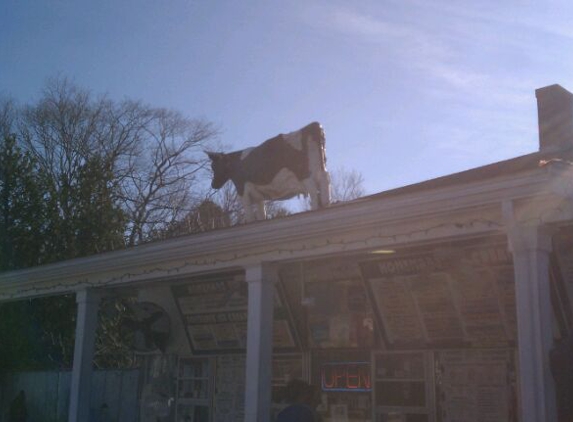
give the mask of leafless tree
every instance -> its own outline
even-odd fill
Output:
[[[223,211],[228,217],[229,225],[235,225],[245,223],[245,215],[244,210],[233,183],[226,183],[222,188],[213,194],[212,199]],[[284,206],[282,201],[265,201],[265,210],[267,219],[272,219],[286,216],[292,213]]]
[[[363,186],[364,179],[361,173],[355,170],[349,170],[342,166],[340,166],[329,172],[331,181],[330,187],[331,191],[331,203],[351,201],[365,195],[365,190]],[[307,196],[299,202],[299,208],[304,211],[307,211],[311,209],[310,202]]]
[[[364,183],[364,179],[362,174],[356,170],[349,170],[344,167],[339,167],[330,172],[331,182],[331,198],[333,202],[344,202],[359,198],[360,197],[365,195]]]
[[[79,214],[77,195],[82,177],[82,171],[92,158],[99,160],[103,167],[107,165],[99,147],[102,141],[98,137],[101,128],[105,123],[102,119],[102,111],[106,105],[105,99],[94,101],[89,92],[78,88],[65,79],[55,79],[48,82],[39,102],[22,108],[19,118],[19,140],[40,166],[44,185],[46,202],[50,204],[46,209],[50,214],[45,221],[51,226],[55,246],[52,250],[59,250],[58,255],[49,259],[60,259],[74,256],[77,234],[73,219]]]
[[[129,171],[123,181],[124,203],[130,218],[130,225],[128,229],[128,245],[143,242],[148,234],[158,230],[183,217],[195,206],[199,204],[204,196],[203,182],[208,177],[207,162],[202,153],[208,142],[214,138],[217,132],[211,124],[200,120],[189,120],[177,112],[164,109],[147,109],[149,117],[140,133],[141,140],[140,147],[128,156]]]
[[[135,101],[114,102],[105,97],[95,98],[89,91],[83,90],[64,78],[57,78],[49,81],[41,98],[36,104],[26,107],[21,114],[20,125],[20,136],[26,149],[30,151],[56,184],[54,188],[63,199],[61,209],[64,218],[73,212],[71,205],[74,199],[68,197],[69,188],[74,185],[82,167],[93,157],[97,157],[113,176],[109,182],[115,185],[116,200],[123,210],[127,220],[125,237],[127,246],[145,241],[153,233],[183,217],[204,198],[204,182],[208,177],[206,158],[202,152],[217,136],[217,129],[207,121],[188,119],[178,112],[162,108],[151,107]]]
[[[226,183],[222,188],[213,193],[212,200],[220,206],[223,211],[229,218],[230,225],[235,225],[241,223],[244,219],[244,211],[233,183]]]

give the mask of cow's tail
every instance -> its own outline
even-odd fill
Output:
[[[313,122],[308,126],[311,126],[311,138],[318,148],[318,152],[320,156],[320,170],[314,175],[318,188],[318,195],[319,207],[325,207],[329,205],[331,200],[330,193],[330,177],[326,169],[325,133],[321,125],[317,122]]]
[[[325,170],[326,172],[326,154],[325,147],[326,149],[325,140],[325,135],[323,127],[319,124],[320,133],[319,137],[320,145],[321,156],[322,160],[321,160],[324,172]]]

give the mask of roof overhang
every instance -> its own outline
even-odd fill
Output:
[[[9,300],[72,292],[89,287],[108,288],[167,280],[214,271],[256,265],[262,262],[279,262],[376,249],[402,247],[448,239],[504,233],[508,217],[503,212],[509,202],[519,223],[525,224],[563,224],[573,220],[573,166],[567,163],[556,162],[517,173],[452,185],[385,196],[373,196],[342,204],[336,204],[326,209],[297,214],[284,218],[264,221],[146,244],[123,250],[0,274],[0,300]]]

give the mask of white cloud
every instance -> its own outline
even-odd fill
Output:
[[[518,75],[526,65],[544,67],[543,59],[554,60],[547,53],[545,45],[531,31],[551,31],[567,37],[573,34],[573,30],[560,25],[553,27],[543,19],[537,20],[521,12],[513,14],[511,8],[472,6],[472,2],[430,2],[417,0],[389,3],[382,8],[372,11],[349,6],[324,6],[320,11],[322,28],[336,33],[354,37],[357,43],[373,44],[372,55],[378,55],[383,63],[418,72],[418,83],[437,93],[443,91],[445,96],[449,92],[496,99],[498,103],[518,106],[530,101],[533,89],[544,82],[533,76]],[[564,66],[573,69],[573,55],[569,54],[560,59]],[[513,72],[511,60],[517,61]],[[530,75],[536,70],[531,68]]]
[[[377,54],[384,56],[385,60],[393,60],[393,64],[410,68],[417,68],[450,82],[455,85],[464,85],[481,76],[477,74],[470,74],[445,63],[454,62],[455,51],[438,37],[431,27],[418,25],[419,17],[413,16],[414,20],[406,20],[403,16],[387,15],[381,14],[377,16],[346,7],[327,7],[320,12],[323,18],[318,24],[331,31],[349,36],[355,37],[357,42],[368,43],[377,46]]]
[[[536,149],[537,129],[534,89],[554,83],[559,83],[571,90],[573,85],[573,26],[566,24],[573,20],[573,4],[560,14],[553,10],[544,10],[535,4],[521,1],[512,3],[458,1],[388,0],[383,7],[364,8],[364,3],[341,6],[322,5],[320,28],[333,34],[348,37],[373,55],[377,55],[381,68],[390,67],[406,73],[412,90],[432,96],[438,107],[451,113],[448,121],[436,121],[427,137],[435,141],[434,147],[459,157],[492,157],[502,159],[514,156],[516,152],[527,153]]]

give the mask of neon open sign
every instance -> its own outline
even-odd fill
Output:
[[[321,385],[323,391],[346,391],[363,392],[372,391],[371,383],[370,362],[335,362],[333,363],[326,363],[322,365],[321,372]]]

